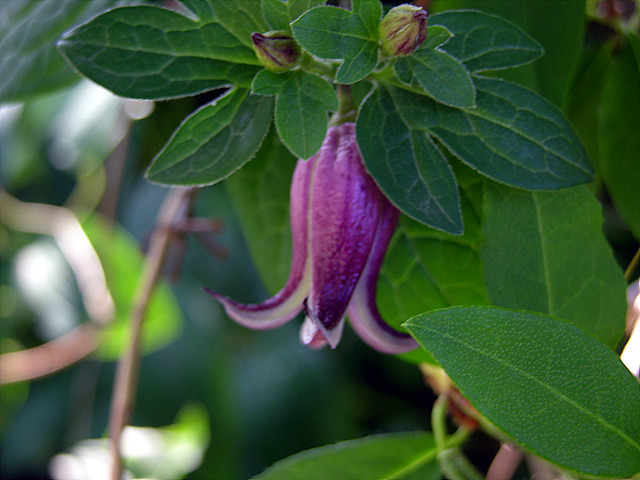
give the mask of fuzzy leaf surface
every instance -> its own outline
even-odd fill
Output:
[[[84,21],[109,8],[127,3],[121,0],[98,0],[90,2],[83,0],[68,0],[64,2],[57,0],[15,0],[0,2],[0,101],[7,101],[21,99],[31,95],[45,93],[71,84],[80,78],[69,66],[56,49],[54,39],[58,37],[66,30]]]
[[[306,11],[324,4],[324,0],[262,0],[262,7],[265,18],[271,29],[278,30],[291,31],[290,23],[295,20]]]
[[[220,23],[242,43],[250,48],[252,44],[251,37],[252,32],[258,32],[262,33],[268,30],[268,25],[264,19],[262,10],[257,4],[256,0],[226,0],[224,1],[213,1],[209,2],[213,11],[215,19]]]
[[[581,474],[610,478],[629,478],[640,472],[640,383],[633,377],[614,352],[575,326],[544,314],[490,307],[452,307],[423,314],[411,319],[404,324],[419,343],[435,357],[471,404],[504,433],[532,452],[562,467]]]
[[[593,181],[593,168],[581,142],[571,126],[559,110],[540,96],[522,87],[499,79],[475,77],[476,95],[476,108],[464,109],[451,109],[439,104],[423,112],[421,117],[426,119],[432,133],[460,159],[483,174],[502,183],[529,190],[553,190]]]
[[[453,107],[463,108],[475,107],[475,88],[468,70],[459,60],[437,47],[431,47],[426,41],[424,45],[411,55],[398,58],[394,66],[394,70],[400,81],[409,86],[418,85],[423,89],[425,93],[437,101]],[[441,28],[436,26],[429,29]]]
[[[343,60],[336,74],[336,82],[346,84],[351,84],[361,80],[375,69],[378,59],[378,26],[382,12],[382,7],[379,0],[353,0],[353,10],[351,11],[336,7],[320,7],[314,8],[305,13],[292,23],[291,27],[296,40],[309,52],[321,58]]]
[[[158,183],[177,185],[209,185],[224,179],[251,159],[258,149],[268,129],[272,114],[272,99],[249,94],[248,90],[238,90],[234,89],[194,112],[185,119],[155,158],[147,173],[147,178]]]
[[[319,76],[301,71],[290,72],[279,75],[264,69],[256,76],[252,85],[252,92],[261,95],[277,95],[275,120],[279,135],[284,143],[298,158],[307,159],[318,151],[326,135],[328,120],[328,112],[338,110],[338,101],[334,89],[328,82]]]
[[[258,61],[252,49],[213,17],[210,3],[201,1],[193,1],[196,17],[153,6],[141,6],[117,8],[106,12],[65,34],[58,43],[60,50],[81,73],[97,83],[122,96],[135,98],[164,99],[196,94],[230,84],[248,87],[252,78],[259,69]]]
[[[540,44],[517,26],[504,18],[478,11],[467,10],[445,12],[432,15],[429,19],[429,24],[443,26],[453,33],[454,37],[441,48],[462,62],[472,72],[477,72],[509,68],[532,62],[542,56],[544,51]]]
[[[365,165],[382,190],[399,209],[416,220],[443,231],[454,234],[460,234],[463,230],[460,202],[455,178],[446,159],[425,130],[417,126],[407,119],[407,112],[400,109],[390,90],[383,87],[373,91],[361,107],[357,121],[356,136]],[[424,97],[413,95],[419,99]]]

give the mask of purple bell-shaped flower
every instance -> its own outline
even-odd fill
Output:
[[[224,306],[228,315],[240,324],[253,329],[269,329],[277,327],[292,319],[303,309],[307,313],[300,332],[301,341],[313,347],[320,347],[328,343],[333,349],[339,343],[346,314],[357,334],[370,346],[384,353],[403,353],[418,346],[409,335],[395,330],[384,322],[378,313],[375,297],[378,275],[388,245],[397,225],[399,213],[381,192],[364,167],[356,141],[354,123],[345,123],[330,128],[319,152],[308,160],[299,160],[292,178],[290,208],[293,251],[292,266],[287,283],[276,295],[259,304],[242,304],[216,293],[211,292]]]

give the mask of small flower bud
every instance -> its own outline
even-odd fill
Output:
[[[264,34],[258,33],[253,33],[251,37],[256,55],[262,65],[269,70],[275,72],[283,72],[292,68],[297,64],[301,57],[301,49],[297,42],[283,31],[272,31]]]
[[[425,40],[427,35],[427,12],[423,8],[407,4],[403,4],[391,9],[383,19],[379,25],[379,34],[383,53],[388,56],[404,56],[409,55],[415,51]]]

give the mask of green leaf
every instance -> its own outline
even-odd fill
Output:
[[[583,142],[588,153],[596,168],[596,172],[599,173],[599,147],[598,128],[600,112],[599,111],[605,78],[611,62],[610,50],[604,44],[597,48],[585,49],[582,60],[568,96],[564,112]]]
[[[271,29],[278,30],[291,31],[290,22],[294,21],[303,13],[310,9],[324,4],[324,0],[262,0],[262,7],[264,16]]]
[[[254,160],[250,162],[224,182],[240,221],[248,247],[261,278],[271,293],[275,293],[283,287],[288,277],[292,253],[289,217],[289,193],[292,175],[296,164],[296,159],[280,141],[273,128],[265,139]]]
[[[521,188],[533,190],[553,190],[593,181],[593,170],[583,146],[571,126],[556,107],[536,94],[520,86],[498,79],[475,77],[476,92],[476,109],[453,109],[440,105],[422,113],[420,118],[427,118],[431,132],[463,161],[483,174],[502,183]]]
[[[147,173],[147,178],[158,183],[181,185],[209,185],[224,179],[252,158],[258,149],[268,129],[272,114],[272,99],[251,95],[247,91],[234,89],[210,103],[197,110],[185,119],[155,158]]]
[[[517,24],[540,42],[546,53],[542,58],[529,67],[532,73],[535,90],[558,107],[563,108],[584,43],[585,27],[587,23],[585,16],[586,10],[584,0],[576,0],[556,2],[549,2],[545,0],[529,0],[525,2],[506,2],[494,0],[496,13]]]
[[[161,99],[192,95],[233,83],[239,86],[249,86],[251,79],[259,69],[257,59],[252,49],[210,16],[194,19],[173,11],[151,6],[139,6],[112,9],[64,35],[58,43],[59,48],[75,67],[85,76],[118,94],[126,97]]]
[[[290,31],[289,23],[291,22],[289,15],[289,3],[284,0],[261,0],[263,14],[267,23],[272,30],[281,30]]]
[[[484,0],[480,3],[476,0],[441,0],[433,5],[442,11],[448,8],[480,8],[486,13],[492,13],[512,22],[539,42],[546,54],[533,64],[526,64],[514,69],[500,72],[499,76],[507,80],[526,86],[539,93],[559,107],[563,107],[583,45],[586,7],[584,0],[570,0],[555,2],[544,0],[510,1],[498,0]],[[438,22],[436,15],[432,15],[433,21]],[[478,26],[472,25],[473,31]],[[482,43],[482,38],[477,39]]]
[[[398,58],[393,68],[400,81],[409,86],[419,84],[427,95],[437,101],[453,107],[475,107],[475,89],[470,75],[466,68],[460,61],[438,48],[441,43],[451,37],[437,31],[431,32],[442,27],[429,27],[429,34],[435,33],[434,37],[411,55]]]
[[[425,224],[452,234],[461,234],[463,229],[459,198],[455,178],[444,156],[433,142],[427,132],[415,127],[408,118],[407,111],[401,109],[391,92],[403,95],[402,91],[382,87],[373,91],[361,106],[357,121],[356,136],[365,165],[382,190],[397,207],[411,217]]]
[[[611,62],[604,81],[599,111],[599,154],[600,172],[609,193],[617,210],[637,239],[640,239],[640,62],[640,55],[634,55],[634,49],[630,42],[635,41],[640,44],[638,37],[629,33],[627,42],[621,45],[617,43],[611,47]]]
[[[224,1],[213,1],[209,2],[214,12],[216,20],[220,23],[230,32],[246,46],[251,47],[252,43],[251,38],[251,33],[256,32],[265,33],[269,28],[264,18],[259,3],[255,0],[226,0]]]
[[[485,288],[480,253],[482,243],[481,230],[482,198],[483,179],[476,173],[453,159],[454,170],[460,186],[462,212],[465,226],[464,234],[455,236],[430,228],[407,217],[402,217],[396,234],[389,245],[381,270],[376,295],[378,309],[385,322],[402,331],[401,324],[407,319],[423,312],[453,305],[487,305],[489,301]],[[414,362],[433,361],[424,350],[416,350],[402,356],[406,360]]]
[[[438,480],[441,476],[437,460],[437,450],[431,434],[424,432],[412,432],[399,434],[377,435],[354,440],[346,441],[301,452],[277,463],[253,479],[258,480],[326,480],[330,479],[351,480],[367,479],[371,480],[420,478],[424,480]]]
[[[472,72],[510,68],[532,62],[542,56],[544,51],[540,44],[517,26],[503,18],[478,11],[468,10],[446,12],[433,15],[429,18],[429,24],[444,26],[453,33],[454,37],[441,48],[462,62]]]
[[[302,46],[312,54],[325,59],[344,59],[336,74],[337,83],[349,84],[354,83],[364,78],[376,68],[378,56],[378,26],[382,12],[382,7],[379,0],[353,0],[353,10],[350,11],[336,7],[320,7],[314,8],[305,13],[291,24],[292,30],[295,37]]]
[[[453,35],[453,33],[446,28],[441,26],[436,25],[428,26],[427,33],[427,37],[424,42],[420,48],[430,49],[431,50],[441,46],[445,44],[450,40]]]
[[[102,263],[108,287],[111,293],[116,309],[115,320],[103,329],[97,354],[105,360],[116,360],[125,352],[129,345],[130,329],[130,318],[135,294],[143,267],[144,259],[134,239],[122,228],[109,224],[99,216],[94,215],[83,221],[83,228]],[[143,352],[149,353],[165,346],[177,337],[182,323],[182,315],[176,299],[166,282],[161,282],[155,289],[147,308],[145,316],[143,343]]]
[[[82,22],[111,7],[126,2],[118,0],[97,0],[89,2],[85,0],[70,0],[63,2],[56,0],[15,0],[0,2],[0,101],[9,101],[22,99],[32,95],[44,93],[72,84],[80,78],[68,65],[56,50],[54,39],[76,24]]]
[[[416,316],[404,324],[422,346],[432,353],[472,405],[511,438],[536,454],[562,467],[581,474],[612,478],[628,478],[640,472],[640,385],[612,351],[574,326],[542,314],[489,307],[453,307]]]
[[[623,332],[626,307],[625,284],[622,273],[602,232],[602,216],[598,202],[585,186],[554,192],[527,192],[489,183],[485,190],[485,218],[483,226],[484,243],[482,258],[487,290],[492,301],[501,306],[543,312],[564,319],[581,328],[612,348],[616,346]]]
[[[283,74],[276,74],[267,70],[263,70],[257,74],[251,87],[254,93],[262,95],[277,95],[275,117],[279,135],[285,144],[298,158],[307,159],[317,152],[321,146],[326,134],[328,121],[328,111],[335,111],[338,107],[338,100],[334,89],[328,82],[319,76],[301,71],[290,72]]]

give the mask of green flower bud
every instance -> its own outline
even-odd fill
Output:
[[[403,4],[393,8],[388,12],[379,25],[379,34],[383,53],[388,56],[405,56],[412,53],[425,41],[427,34],[427,12],[423,8],[407,4]]]
[[[269,70],[275,72],[284,72],[296,66],[301,57],[301,49],[297,42],[283,31],[272,31],[264,34],[258,33],[253,33],[251,37],[256,55],[262,65]]]

